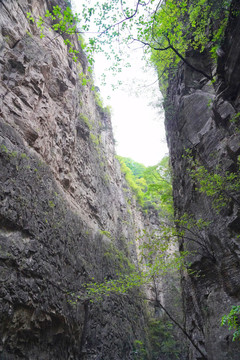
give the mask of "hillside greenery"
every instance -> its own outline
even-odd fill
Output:
[[[146,211],[150,208],[157,210],[161,216],[166,216],[173,215],[172,185],[171,178],[171,172],[169,166],[169,159],[166,155],[157,165],[147,167],[130,159],[118,156],[118,159],[121,165],[121,169],[124,174],[128,184],[135,195],[140,206]]]

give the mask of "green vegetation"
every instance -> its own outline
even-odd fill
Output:
[[[111,71],[115,72],[121,72],[121,63],[125,62],[126,67],[130,64],[126,61],[125,50],[134,43],[141,43],[147,60],[151,55],[151,62],[157,69],[162,86],[162,90],[166,89],[168,78],[175,73],[178,63],[182,61],[194,70],[200,73],[208,79],[213,79],[213,75],[205,72],[189,63],[186,54],[189,50],[206,51],[215,59],[227,24],[231,1],[227,0],[190,0],[172,0],[162,1],[152,0],[147,3],[138,0],[134,5],[127,1],[117,1],[96,2],[93,8],[83,3],[81,14],[73,13],[70,5],[63,9],[59,5],[54,6],[52,11],[47,10],[44,17],[35,18],[31,13],[27,14],[29,21],[36,24],[40,31],[41,39],[45,36],[44,32],[46,27],[51,29],[61,35],[65,35],[65,43],[73,56],[73,60],[77,61],[78,50],[76,50],[72,38],[72,34],[78,34],[82,47],[86,52],[90,66],[94,63],[93,54],[97,52],[105,52],[107,59],[112,59]],[[83,40],[83,35],[89,31],[90,35],[87,45]],[[91,31],[93,25],[95,31]],[[46,21],[48,18],[52,22]]]
[[[136,179],[138,179],[142,178],[144,173],[146,169],[146,167],[142,164],[136,162],[130,158],[128,158],[120,157],[119,155],[118,159],[119,159],[121,163],[121,159],[127,167],[132,171],[133,175]]]
[[[185,267],[185,259],[189,252],[185,251],[179,252],[175,246],[177,238],[176,234],[172,241],[172,234],[175,234],[172,227],[167,227],[149,233],[143,230],[136,240],[139,245],[139,267],[129,260],[128,248],[124,251],[118,249],[112,242],[108,244],[103,255],[103,261],[106,263],[110,262],[113,272],[110,279],[105,277],[102,282],[96,281],[94,277],[87,283],[83,285],[83,289],[77,294],[72,294],[74,301],[85,299],[87,298],[90,302],[98,302],[103,300],[103,298],[116,294],[125,296],[134,289],[139,289],[143,285],[152,284],[155,278],[173,273]],[[107,231],[99,230],[100,234],[114,241],[112,235]]]
[[[89,129],[90,130],[92,130],[93,126],[90,121],[88,117],[86,115],[82,114],[80,114],[79,117],[82,121],[83,119],[83,121],[87,126]]]
[[[109,231],[105,231],[101,230],[100,231],[99,230],[100,234],[105,236],[111,239],[112,237],[111,233]]]
[[[97,105],[102,109],[104,109],[103,101],[99,93],[95,91],[94,92],[95,100]]]
[[[95,135],[92,133],[90,133],[90,137],[92,141],[92,142],[96,145],[97,149],[100,143],[99,138]]]
[[[54,208],[55,206],[54,202],[51,200],[50,199],[48,203],[50,208]]]
[[[182,217],[173,220],[169,219],[161,222],[159,230],[151,233],[143,232],[141,244],[139,247],[141,258],[140,262],[151,268],[153,274],[162,275],[173,272],[182,268],[187,268],[189,273],[191,273],[191,264],[186,261],[189,254],[189,251],[178,251],[178,246],[179,240],[184,239],[188,243],[193,243],[197,245],[198,251],[204,252],[207,255],[212,259],[214,259],[214,254],[212,250],[208,245],[201,231],[209,227],[210,223],[209,221],[205,221],[202,219],[195,220],[191,215],[185,213]]]
[[[153,17],[152,32],[148,31],[146,38],[152,49],[152,55],[151,59],[157,70],[163,89],[166,89],[166,87],[169,75],[174,75],[179,62],[183,61],[194,70],[202,74],[211,80],[212,74],[205,73],[200,69],[193,66],[189,63],[186,57],[186,52],[192,49],[201,52],[207,50],[211,53],[212,57],[216,58],[216,50],[220,47],[225,28],[227,23],[230,5],[230,1],[222,0],[217,1],[213,0],[201,0],[185,1],[169,0],[160,4]]]
[[[228,325],[229,329],[230,330],[234,330],[233,337],[232,341],[239,340],[240,340],[240,305],[236,305],[234,306],[233,306],[228,314],[223,316],[221,320],[221,325]]]
[[[96,104],[104,113],[110,115],[111,113],[111,108],[110,106],[104,107],[104,105],[103,100],[99,92],[97,90],[96,92],[95,86],[92,86],[91,90],[93,91],[94,96]]]
[[[123,157],[117,156],[117,158],[119,161],[121,166],[121,170],[124,175],[126,180],[134,195],[135,195],[138,202],[142,207],[143,205],[143,200],[144,194],[143,190],[145,189],[146,185],[146,183],[144,179],[142,177],[140,181],[140,179],[135,177],[131,169],[126,165],[125,160]],[[132,161],[133,163],[135,162],[133,161]]]
[[[80,74],[78,74],[80,82],[82,86],[86,86],[88,84],[92,85],[92,80],[90,76],[89,75],[88,73],[87,75],[82,71],[80,72],[78,73]]]
[[[10,157],[14,158],[18,156],[19,154],[15,151],[9,151],[9,149],[3,144],[1,144],[0,147],[0,152],[2,152],[8,155],[9,158],[12,158]]]
[[[147,3],[138,0],[133,6],[127,1],[102,2],[98,1],[92,9],[84,5],[82,16],[85,22],[82,27],[84,31],[89,31],[92,20],[97,28],[99,36],[90,38],[90,43],[95,51],[101,51],[107,43],[112,51],[113,60],[112,71],[118,71],[119,67],[118,64],[121,59],[121,53],[113,45],[115,41],[121,44],[121,51],[124,45],[130,46],[132,43],[137,42],[142,43],[145,53],[152,53],[152,61],[156,67],[159,73],[159,77],[164,77],[165,82],[170,74],[175,71],[178,62],[182,60],[191,67],[208,78],[212,78],[212,74],[206,74],[201,70],[196,68],[187,61],[186,52],[192,49],[202,52],[207,49],[215,58],[217,50],[221,44],[221,40],[225,29],[229,13],[230,1],[226,0],[193,0],[189,1],[185,0],[180,1],[176,0],[161,1],[153,0]],[[108,58],[111,54],[107,54]]]
[[[160,319],[151,319],[149,323],[149,337],[152,353],[152,360],[159,360],[162,356],[164,359],[167,355],[171,359],[179,359],[179,356],[182,352],[182,344],[174,337],[173,324],[169,320],[164,317]]]
[[[129,259],[128,254],[121,250],[119,250],[112,242],[107,245],[103,254],[103,262],[106,266],[107,263],[109,269],[111,267],[112,271],[111,278],[105,278],[101,283],[96,279],[93,276],[88,283],[83,284],[81,288],[78,293],[71,293],[71,298],[70,302],[75,305],[77,301],[82,301],[86,299],[91,303],[97,303],[103,300],[103,298],[108,297],[114,294],[122,295],[126,295],[128,291],[129,291],[135,287],[139,287],[144,283],[144,279],[141,279],[141,273],[137,270],[135,266]],[[112,235],[107,231],[100,231],[100,235],[106,236],[113,241]]]
[[[157,277],[174,273],[185,266],[184,263],[187,252],[178,253],[178,251],[172,248],[173,244],[169,236],[162,237],[160,232],[155,231],[152,234],[145,232],[138,237],[137,241],[143,244],[139,249],[140,262],[141,267],[135,265],[129,260],[128,251],[119,251],[111,242],[107,247],[103,255],[103,264],[114,271],[110,275],[102,281],[98,281],[94,278],[90,278],[90,282],[83,284],[78,293],[72,293],[70,302],[75,305],[77,301],[83,301],[87,300],[91,303],[102,301],[105,298],[115,294],[119,296],[132,296],[139,297],[143,300],[147,296],[139,291],[143,285],[152,285]],[[166,325],[164,321],[160,320],[156,329],[155,323],[149,326],[153,328],[149,335],[152,344],[156,342],[155,335],[166,326],[165,336],[160,346],[163,354],[177,354],[177,349],[175,349],[175,343],[170,325]],[[135,350],[135,354],[141,354],[141,359],[147,359],[144,346],[140,342],[136,342]],[[166,313],[175,325],[179,326],[182,331],[185,331],[178,322],[167,312]],[[156,297],[156,306],[166,311],[166,310]],[[102,231],[100,233],[109,237],[111,236],[108,232]],[[156,352],[158,346],[156,344]]]
[[[219,166],[213,171],[211,171],[205,166],[201,164],[199,160],[193,158],[191,154],[191,150],[186,150],[186,155],[183,156],[187,158],[189,164],[188,171],[191,178],[197,185],[196,190],[200,192],[205,194],[212,199],[212,205],[215,210],[219,211],[229,205],[230,202],[233,201],[239,205],[239,201],[235,196],[240,190],[240,176],[239,161],[236,172],[225,171]]]
[[[0,149],[1,151],[6,153],[7,155],[8,153],[9,152],[7,147],[3,144],[1,144]]]
[[[181,355],[185,354],[186,350],[183,343],[178,339],[176,337],[174,333],[174,328],[172,323],[164,316],[161,319],[153,318],[149,320],[148,325],[147,331],[148,335],[148,350],[145,345],[143,341],[139,340],[135,340],[133,346],[133,358],[137,360],[147,360],[151,357],[151,360],[168,359],[175,360],[179,359]],[[151,355],[149,356],[149,351]],[[186,355],[187,358],[187,352]]]
[[[121,169],[124,174],[128,184],[135,195],[138,202],[146,211],[150,207],[154,208],[160,212],[162,216],[168,216],[173,213],[172,189],[171,180],[171,174],[168,162],[169,161],[168,157],[163,158],[160,163],[154,166],[146,167],[143,165],[136,162],[131,159],[118,156],[118,159],[121,165]]]
[[[72,59],[76,62],[78,58],[77,55],[79,51],[75,49],[73,42],[70,40],[70,36],[78,32],[77,27],[78,15],[73,13],[70,6],[67,6],[65,10],[64,10],[58,5],[52,7],[53,8],[52,12],[46,9],[45,18],[50,18],[52,21],[50,28],[56,32],[60,35],[66,34],[68,37],[64,39],[64,43],[68,46],[69,53],[73,55]],[[31,23],[35,22],[40,31],[40,37],[41,39],[45,37],[44,31],[46,26],[49,27],[49,24],[47,24],[44,18],[40,16],[38,19],[35,19],[29,11],[27,17]],[[80,44],[83,38],[79,37]]]
[[[143,342],[139,340],[135,340],[134,343],[134,347],[133,352],[134,360],[143,360],[148,359],[147,355],[147,351],[146,350]]]
[[[230,122],[236,124],[240,119],[240,112],[236,113],[230,120]]]

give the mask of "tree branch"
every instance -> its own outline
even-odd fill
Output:
[[[182,61],[192,69],[197,72],[202,74],[205,77],[210,80],[212,80],[212,76],[210,76],[203,71],[197,68],[188,62],[171,44],[169,39],[166,35],[166,39],[168,40],[169,46]]]
[[[141,43],[146,46],[148,46],[152,49],[158,51],[164,51],[170,49],[171,47],[170,45],[164,48],[158,48],[151,45],[151,44],[138,39],[133,38],[133,41],[136,41]]]
[[[122,23],[131,19],[137,14],[139,5],[141,5],[140,2],[140,0],[138,0],[137,5],[136,3],[136,8],[133,14],[129,16],[126,16],[125,18],[114,24],[109,26],[108,28],[103,31],[98,35],[100,37],[101,36],[110,30],[110,29],[119,25]],[[122,12],[125,14],[124,9],[123,11],[123,7],[122,0],[121,1]]]
[[[170,319],[183,333],[188,339],[195,348],[202,356],[203,359],[206,360],[207,360],[207,358],[201,350],[195,343],[191,337],[186,331],[172,316],[167,310],[160,302],[157,298],[156,300],[156,303],[158,307],[162,308],[166,314]]]

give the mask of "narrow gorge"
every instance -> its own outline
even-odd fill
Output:
[[[71,46],[66,42],[67,36],[53,30],[50,26],[45,28],[45,35],[41,40],[41,29],[28,14],[32,14],[36,19],[43,18],[57,6],[66,9],[69,4],[64,0],[0,0],[0,360],[175,360],[240,360],[239,340],[232,341],[232,333],[227,326],[221,326],[221,319],[232,307],[240,304],[240,189],[239,182],[240,141],[240,0],[232,0],[225,32],[217,57],[213,60],[208,51],[189,50],[179,63],[164,92],[165,122],[172,174],[174,214],[176,221],[177,249],[185,254],[184,263],[177,275],[166,274],[165,280],[153,274],[153,282],[148,286],[140,279],[129,278],[129,282],[139,281],[140,286],[129,286],[129,291],[110,291],[93,285],[113,280],[120,274],[127,275],[134,269],[141,269],[139,250],[153,231],[163,232],[161,216],[152,205],[142,207],[128,182],[116,157],[110,111],[102,105],[98,89],[94,86],[83,44],[76,34],[71,35]],[[76,62],[69,50],[72,45],[75,50]],[[186,232],[181,232],[187,218]],[[235,320],[239,326],[239,314]]]

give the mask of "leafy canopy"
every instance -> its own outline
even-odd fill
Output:
[[[229,329],[230,330],[234,330],[233,337],[232,341],[239,340],[240,340],[240,324],[239,320],[240,316],[240,305],[234,305],[228,314],[223,316],[221,320],[221,325],[228,325]]]
[[[230,0],[220,0],[216,2],[215,0],[194,0],[190,1],[184,0],[180,1],[174,0],[167,0],[166,2],[162,2],[153,17],[152,31],[149,35],[148,41],[151,45],[152,49],[152,60],[157,68],[160,78],[163,77],[167,78],[169,72],[173,71],[180,60],[186,60],[186,51],[193,49],[202,52],[206,49],[211,52],[213,56],[216,56],[216,52],[221,43],[221,41],[227,22],[230,4]],[[165,51],[160,51],[159,48],[165,48]]]
[[[172,189],[171,174],[169,166],[169,157],[164,157],[161,162],[154,166],[146,167],[143,165],[136,162],[131,159],[118,156],[118,159],[121,165],[121,168],[129,185],[136,197],[139,204],[146,210],[150,207],[155,208],[163,216],[165,213],[165,216],[173,215],[173,208]]]
[[[70,37],[76,32],[81,38],[82,46],[86,51],[90,65],[94,62],[93,55],[97,52],[104,52],[107,59],[112,59],[111,69],[115,72],[121,71],[121,62],[128,66],[127,54],[129,48],[136,48],[136,42],[142,46],[144,57],[148,60],[151,55],[151,61],[157,69],[161,83],[166,83],[168,76],[174,72],[180,59],[208,78],[212,78],[212,74],[207,74],[191,65],[186,58],[186,51],[193,49],[201,52],[207,49],[215,56],[218,48],[221,44],[221,40],[226,26],[231,0],[190,0],[169,0],[165,1],[153,0],[146,1],[118,0],[110,1],[97,1],[80,4],[81,13],[74,13],[68,5],[64,10],[59,6],[54,6],[52,12],[46,11],[45,18],[39,17],[36,22],[40,32],[40,37],[44,37],[44,30],[46,25],[51,27],[56,33],[68,35],[64,43],[69,46],[69,50],[73,55],[73,59],[77,62],[77,51]],[[27,16],[31,22],[36,21],[30,12]],[[82,37],[85,33],[88,40],[83,44]],[[46,22],[47,18],[51,22]]]

